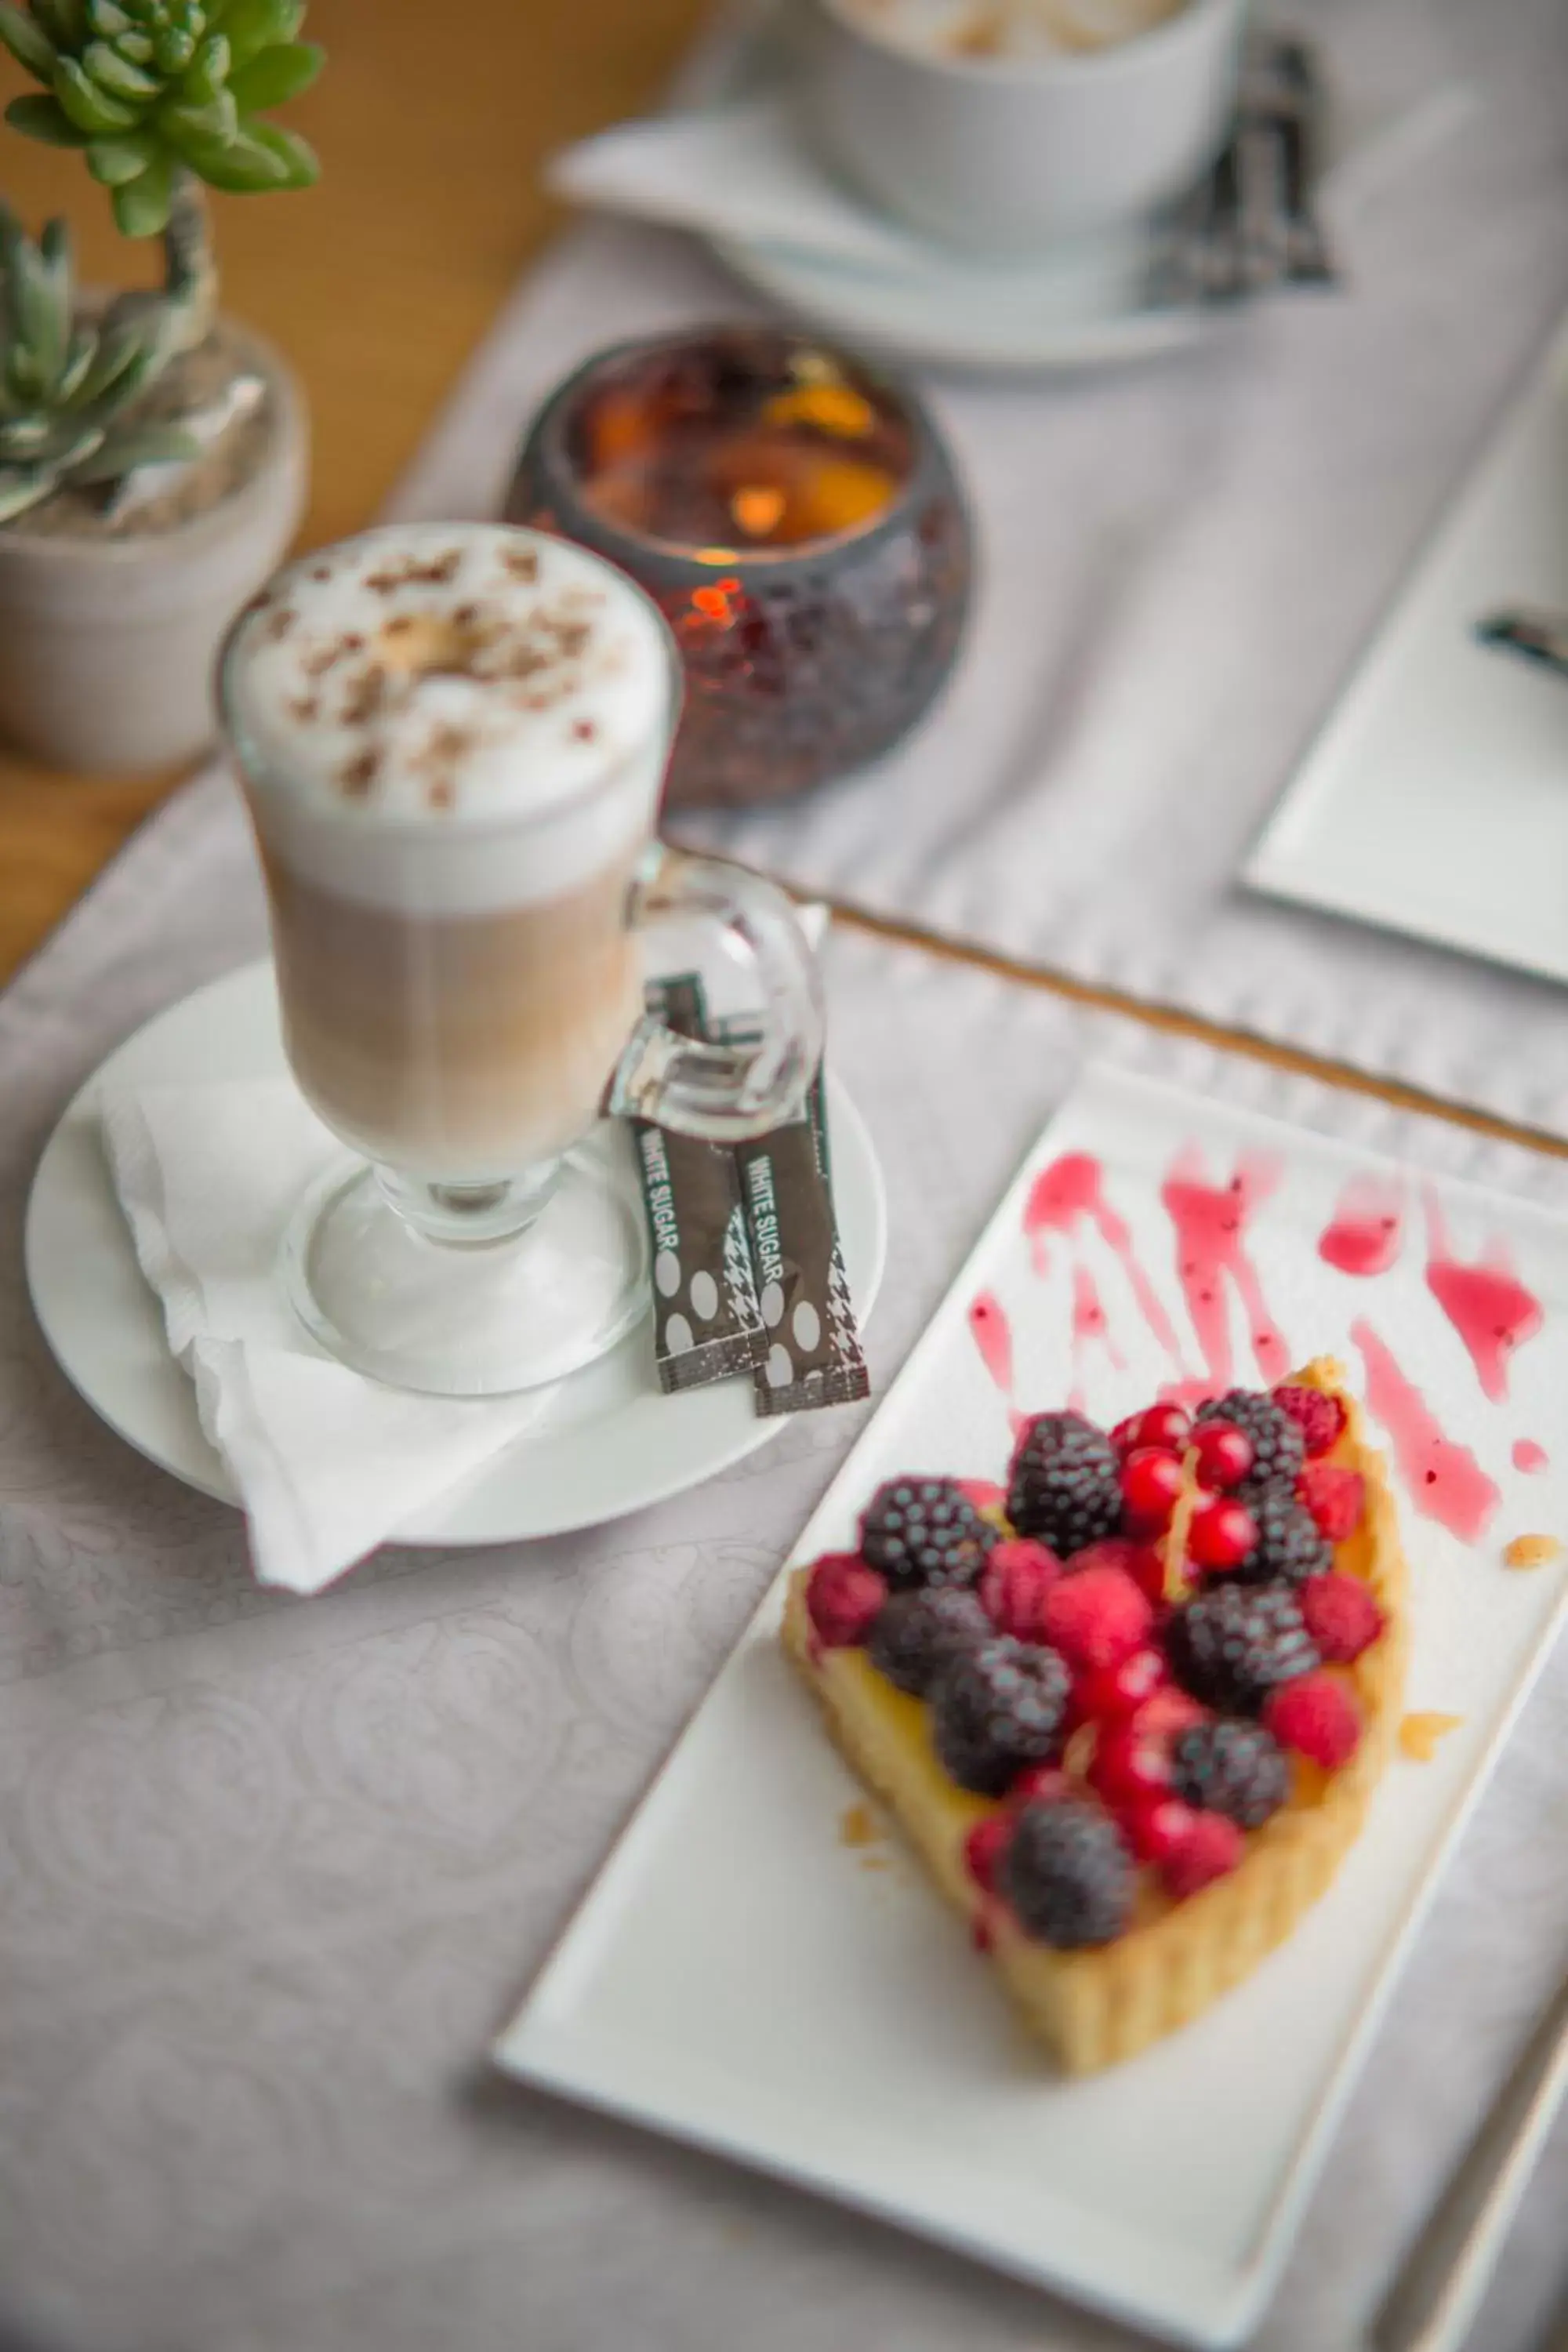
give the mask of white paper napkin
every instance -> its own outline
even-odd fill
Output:
[[[261,1583],[314,1594],[434,1500],[477,1470],[548,1410],[549,1391],[483,1402],[418,1395],[384,1386],[344,1367],[318,1349],[297,1321],[277,1275],[279,1241],[302,1189],[342,1149],[286,1079],[150,1087],[109,1094],[101,1111],[111,1176],[144,1274],[162,1301],[170,1349],[193,1379],[202,1428],[226,1466],[246,1508],[255,1570]]]

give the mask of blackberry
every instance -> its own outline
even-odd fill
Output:
[[[1264,1392],[1235,1390],[1199,1407],[1196,1421],[1224,1420],[1243,1430],[1253,1446],[1254,1459],[1248,1476],[1248,1487],[1258,1488],[1277,1484],[1292,1485],[1305,1460],[1305,1443],[1300,1424],[1270,1395]]]
[[[1105,1944],[1118,1937],[1130,1922],[1135,1890],[1135,1864],[1113,1819],[1094,1804],[1069,1800],[1027,1805],[1021,1812],[1003,1856],[1000,1872],[1001,1890],[1026,1934],[1056,1948],[1069,1949]]]
[[[884,1483],[875,1493],[862,1518],[860,1548],[864,1560],[882,1573],[895,1591],[931,1585],[969,1586],[977,1580],[997,1536],[952,1479],[902,1477]]]
[[[1333,1566],[1333,1549],[1290,1488],[1280,1486],[1258,1486],[1250,1480],[1237,1494],[1257,1524],[1259,1538],[1251,1553],[1232,1571],[1238,1580],[1255,1584],[1279,1580],[1295,1586],[1312,1576],[1328,1572]]]
[[[884,1603],[874,1622],[866,1645],[868,1662],[901,1690],[923,1698],[942,1668],[994,1638],[995,1629],[976,1594],[965,1588],[941,1585],[896,1594]]]
[[[1002,1795],[1023,1766],[1050,1759],[1057,1752],[1072,1681],[1068,1666],[1056,1651],[1000,1635],[949,1663],[931,1686],[931,1734],[939,1757],[955,1782],[979,1794]]]
[[[1173,1613],[1165,1630],[1165,1646],[1175,1677],[1193,1696],[1222,1711],[1256,1714],[1272,1688],[1319,1665],[1319,1653],[1308,1633],[1293,1590],[1282,1581],[1254,1586],[1229,1580],[1217,1582]]]
[[[1119,1463],[1110,1440],[1082,1415],[1070,1411],[1040,1414],[1028,1423],[1014,1454],[1009,1478],[1007,1517],[1020,1534],[1039,1538],[1062,1559],[1119,1530],[1122,1508]]]
[[[1289,1792],[1289,1772],[1286,1758],[1272,1735],[1258,1723],[1223,1720],[1189,1728],[1179,1736],[1173,1749],[1173,1784],[1177,1794],[1189,1804],[1223,1814],[1243,1830],[1258,1828],[1283,1803]]]

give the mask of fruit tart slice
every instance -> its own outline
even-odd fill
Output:
[[[1337,1364],[1322,1359],[1269,1393],[1236,1391],[1187,1414],[1160,1404],[1105,1434],[1076,1412],[1046,1412],[1023,1429],[1003,1502],[952,1478],[898,1477],[879,1488],[862,1517],[859,1552],[827,1556],[791,1578],[783,1636],[850,1764],[891,1811],[995,1965],[1028,2025],[1073,2074],[1117,2063],[1195,2016],[1258,1965],[1328,1885],[1357,1832],[1400,1719],[1406,1575],[1387,1477]]]

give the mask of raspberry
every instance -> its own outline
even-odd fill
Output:
[[[966,1869],[976,1884],[986,1893],[995,1892],[998,1864],[1013,1832],[1014,1822],[1006,1813],[984,1817],[973,1825],[965,1839],[963,1855]]]
[[[805,1603],[813,1627],[825,1647],[855,1646],[863,1643],[888,1596],[887,1580],[854,1554],[825,1554],[813,1567],[806,1588]]]
[[[1256,1486],[1293,1481],[1306,1454],[1302,1431],[1291,1413],[1266,1393],[1235,1390],[1198,1408],[1197,1425],[1218,1420],[1242,1430],[1252,1444],[1255,1458],[1249,1475]]]
[[[1215,1571],[1238,1570],[1252,1554],[1258,1540],[1258,1521],[1242,1503],[1232,1499],[1213,1498],[1196,1506],[1188,1528],[1188,1554],[1194,1565]]]
[[[1196,1473],[1199,1482],[1208,1489],[1226,1489],[1236,1486],[1252,1472],[1256,1457],[1252,1442],[1245,1431],[1229,1423],[1213,1419],[1199,1425],[1192,1438],[1196,1458]]]
[[[1122,1831],[1137,1859],[1158,1867],[1171,1862],[1189,1842],[1197,1818],[1192,1807],[1178,1798],[1168,1797],[1131,1805],[1119,1816]]]
[[[1191,1423],[1187,1412],[1173,1404],[1157,1404],[1118,1423],[1110,1433],[1112,1445],[1122,1457],[1140,1448],[1155,1448],[1179,1454],[1187,1443]]]
[[[1108,1804],[1119,1811],[1131,1804],[1169,1796],[1173,1782],[1169,1739],[1141,1729],[1135,1717],[1130,1722],[1101,1729],[1087,1778]]]
[[[1076,1667],[1112,1666],[1146,1643],[1154,1616],[1150,1601],[1124,1569],[1107,1565],[1086,1568],[1065,1576],[1045,1594],[1041,1613],[1046,1640]]]
[[[978,1586],[979,1597],[995,1629],[1022,1640],[1037,1642],[1045,1638],[1042,1628],[1042,1612],[1045,1595],[1064,1572],[1062,1564],[1048,1548],[1032,1538],[1016,1538],[999,1541],[993,1549]]]
[[[1010,1637],[998,1635],[948,1664],[931,1688],[931,1732],[937,1753],[954,1781],[979,1794],[1002,1795],[1023,1766],[1050,1759],[1057,1752],[1070,1689],[1070,1672],[1053,1649],[1025,1644]]]
[[[1079,1721],[1104,1721],[1123,1718],[1136,1713],[1168,1679],[1168,1667],[1162,1651],[1148,1646],[1134,1651],[1117,1664],[1088,1670],[1074,1685],[1073,1712]]]
[[[868,1662],[899,1688],[916,1696],[925,1696],[937,1675],[949,1663],[993,1638],[994,1627],[975,1594],[963,1588],[934,1586],[889,1597],[871,1627],[866,1644]]]
[[[981,1573],[996,1536],[953,1479],[904,1476],[889,1481],[878,1488],[861,1521],[861,1554],[868,1564],[884,1574],[896,1591],[929,1584],[973,1585]]]
[[[1295,1585],[1312,1575],[1326,1572],[1332,1565],[1332,1549],[1290,1489],[1276,1486],[1247,1491],[1246,1504],[1256,1523],[1257,1539],[1253,1549],[1234,1570],[1238,1580],[1255,1583],[1282,1580]]]
[[[1182,1464],[1173,1453],[1151,1447],[1139,1447],[1125,1458],[1120,1476],[1125,1519],[1130,1529],[1145,1536],[1158,1533],[1167,1526],[1184,1486]]]
[[[1116,1823],[1098,1807],[1077,1800],[1051,1804],[1033,1803],[1021,1812],[1000,1868],[1001,1889],[1026,1934],[1058,1949],[1074,1949],[1107,1943],[1121,1933],[1131,1918],[1135,1891],[1134,1864]]]
[[[1183,1731],[1211,1720],[1207,1709],[1184,1691],[1168,1684],[1159,1689],[1138,1708],[1132,1720],[1139,1733],[1147,1738],[1173,1741]]]
[[[1289,1414],[1301,1430],[1306,1454],[1312,1458],[1328,1453],[1342,1436],[1347,1422],[1346,1409],[1338,1396],[1298,1384],[1281,1384],[1271,1391],[1275,1402]]]
[[[1189,1805],[1223,1814],[1245,1830],[1260,1827],[1285,1801],[1289,1788],[1289,1768],[1278,1744],[1268,1730],[1252,1722],[1225,1720],[1187,1729],[1175,1740],[1173,1756],[1175,1789]]]
[[[1353,1535],[1363,1519],[1365,1498],[1365,1480],[1360,1473],[1319,1461],[1308,1461],[1298,1477],[1295,1490],[1298,1500],[1312,1518],[1321,1534],[1331,1543],[1342,1542]]]
[[[1068,1775],[1059,1768],[1049,1764],[1037,1764],[1026,1767],[1019,1773],[1008,1790],[1009,1804],[1016,1808],[1033,1801],[1053,1802],[1079,1793]]]
[[[1371,1590],[1359,1579],[1337,1571],[1308,1578],[1298,1590],[1298,1598],[1306,1627],[1324,1661],[1349,1664],[1377,1639],[1384,1630],[1385,1617]]]
[[[1074,1553],[1065,1565],[1072,1575],[1092,1567],[1113,1566],[1127,1571],[1150,1601],[1157,1605],[1163,1602],[1164,1591],[1164,1567],[1157,1549],[1152,1545],[1142,1544],[1123,1537],[1111,1537],[1090,1545]]]
[[[1176,1900],[1186,1898],[1235,1868],[1243,1857],[1246,1843],[1240,1829],[1220,1813],[1200,1811],[1194,1815],[1187,1838],[1163,1865],[1162,1875],[1168,1893]]]
[[[1226,1580],[1174,1612],[1165,1631],[1165,1647],[1176,1677],[1192,1695],[1226,1712],[1256,1713],[1275,1686],[1309,1673],[1321,1663],[1290,1587],[1281,1582],[1253,1586]]]
[[[1019,1533],[1039,1537],[1062,1557],[1115,1531],[1121,1523],[1121,1501],[1117,1457],[1109,1439],[1079,1412],[1065,1412],[1038,1415],[1026,1425],[1010,1466],[1007,1516]]]
[[[1313,1673],[1299,1677],[1271,1695],[1264,1709],[1265,1723],[1279,1742],[1331,1770],[1346,1762],[1358,1747],[1362,1727],[1361,1709],[1351,1689],[1329,1673]]]

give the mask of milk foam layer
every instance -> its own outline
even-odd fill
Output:
[[[626,577],[583,551],[542,533],[492,525],[413,524],[377,530],[303,559],[280,573],[237,631],[224,663],[224,708],[265,850],[324,888],[363,902],[434,915],[531,903],[575,887],[650,827],[667,754],[675,674],[669,640],[659,614]]]
[[[1111,47],[1131,38],[1174,15],[1186,0],[839,0],[847,17],[892,44],[920,55],[1022,60],[1060,58]]]

